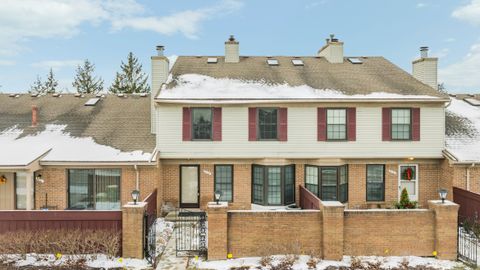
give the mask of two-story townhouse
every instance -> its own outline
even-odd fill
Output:
[[[436,89],[437,59],[428,57],[426,48],[422,48],[422,57],[412,63],[414,77],[382,57],[344,57],[343,43],[332,37],[314,56],[240,56],[239,43],[232,36],[225,44],[225,56],[179,56],[172,66],[163,54],[163,46],[157,47],[158,56],[152,57],[152,131],[156,134],[164,201],[180,207],[205,207],[206,203],[213,200],[215,191],[222,191],[221,200],[229,201],[234,208],[250,209],[253,205],[275,206],[299,203],[299,186],[304,186],[323,200],[336,200],[346,203],[349,208],[391,207],[398,199],[402,189],[407,188],[411,199],[418,200],[421,206],[425,206],[428,200],[438,198],[438,188],[448,186],[441,173],[442,151],[444,147],[445,107],[448,97]]]

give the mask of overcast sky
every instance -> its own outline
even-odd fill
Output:
[[[224,41],[233,33],[240,42],[241,55],[313,55],[324,43],[329,34],[333,33],[345,43],[345,55],[350,56],[383,56],[407,71],[411,73],[411,61],[419,55],[418,48],[422,46],[431,46],[431,55],[439,57],[439,82],[444,82],[450,92],[480,92],[480,0],[260,0],[177,0],[173,1],[141,0],[0,0],[0,92],[26,92],[38,75],[45,79],[48,69],[53,68],[63,90],[73,91],[71,84],[76,66],[87,58],[96,65],[97,73],[105,79],[105,85],[109,86],[120,64],[130,51],[139,57],[144,66],[145,71],[150,72],[150,56],[155,54],[155,45],[161,44],[166,46],[166,55],[222,55],[224,51]]]

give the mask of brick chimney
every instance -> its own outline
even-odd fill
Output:
[[[421,54],[419,59],[412,61],[412,74],[415,78],[423,83],[428,85],[437,90],[438,90],[438,83],[437,79],[438,67],[438,58],[432,57],[428,57],[428,53],[429,47],[420,47]]]
[[[326,38],[326,45],[325,45],[318,51],[317,56],[324,57],[328,62],[333,63],[343,63],[344,59],[344,54],[343,45],[344,43],[340,41],[332,34],[331,33],[330,38]]]
[[[32,105],[31,118],[31,126],[33,127],[37,127],[38,123],[38,107],[36,105]]]
[[[158,95],[160,90],[162,86],[167,80],[169,73],[169,59],[164,56],[164,46],[156,46],[157,55],[151,57],[152,68],[151,77],[151,84],[152,88],[151,95],[151,133],[155,134],[156,132],[155,103],[154,98]]]
[[[234,36],[232,34],[229,39],[225,42],[225,62],[228,63],[238,63],[239,61],[239,42],[235,40]]]

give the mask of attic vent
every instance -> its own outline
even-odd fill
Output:
[[[53,93],[52,96],[55,97],[61,97],[61,94],[59,93]]]
[[[476,99],[472,98],[464,98],[464,102],[465,101],[471,105],[476,106],[480,106],[480,101]]]
[[[140,93],[140,97],[146,97],[149,95],[146,93]]]
[[[292,64],[295,66],[304,66],[304,64],[303,60],[299,59],[292,59]]]
[[[118,93],[117,96],[120,97],[125,97],[125,94],[121,93]]]
[[[101,98],[105,97],[104,94],[98,93],[96,95],[97,98]]]
[[[83,96],[79,93],[75,93],[74,96],[77,97],[81,97]]]
[[[218,58],[214,57],[209,57],[211,58],[207,58],[207,63],[212,64],[216,64],[218,62]]]
[[[98,102],[101,99],[99,98],[91,98],[83,105],[88,106],[95,106]]]
[[[267,64],[270,66],[278,66],[279,64],[278,60],[276,59],[267,59]]]
[[[37,97],[40,95],[37,93],[31,93],[31,97]]]
[[[348,61],[353,64],[361,64],[364,62],[359,58],[348,58]]]

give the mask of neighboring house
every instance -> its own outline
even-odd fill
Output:
[[[0,182],[0,210],[24,210],[45,208],[61,210],[74,209],[119,210],[121,205],[131,200],[130,192],[135,188],[139,188],[143,199],[158,186],[158,172],[155,154],[155,138],[150,132],[150,98],[146,96],[118,96],[112,95],[98,96],[66,94],[41,96],[32,96],[28,94],[14,95],[0,94]]]
[[[477,95],[457,94],[451,96],[451,100],[446,110],[446,149],[444,153],[448,161],[449,168],[448,173],[448,177],[452,179],[454,186],[480,194],[480,97]]]
[[[407,188],[411,199],[419,201],[420,206],[426,207],[428,200],[437,199],[439,187],[451,190],[451,182],[444,177],[443,153],[445,142],[445,106],[450,97],[437,90],[437,59],[428,57],[426,48],[422,48],[422,57],[413,62],[414,77],[382,57],[344,57],[343,43],[332,37],[314,56],[240,56],[238,43],[232,36],[225,44],[225,56],[179,56],[172,67],[163,53],[163,47],[157,47],[159,55],[152,57],[152,109],[152,132],[156,133],[157,147],[164,201],[180,207],[203,207],[214,198],[214,190],[222,191],[221,200],[228,200],[233,208],[250,209],[252,204],[275,206],[299,203],[299,185],[304,186],[323,200],[336,200],[346,203],[349,208],[366,208],[391,207],[398,199],[402,189]]]

